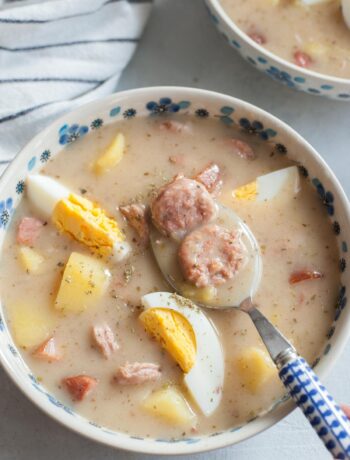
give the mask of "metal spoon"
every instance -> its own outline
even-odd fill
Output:
[[[261,279],[262,263],[258,243],[250,229],[237,214],[231,210],[220,205],[218,221],[221,225],[239,229],[242,233],[242,237],[249,253],[249,264],[242,268],[247,272],[245,280],[250,280],[251,285],[235,284],[243,289],[243,297],[240,301],[228,303],[228,299],[236,297],[224,291],[224,294],[217,294],[212,302],[200,303],[194,299],[201,307],[220,309],[226,309],[235,308],[248,314],[252,320],[279,372],[279,377],[318,435],[335,459],[350,459],[350,422],[304,359],[300,356],[292,345],[278,330],[254,305],[252,300]],[[183,292],[183,281],[176,262],[178,243],[162,235],[153,227],[151,233],[151,245],[155,258],[164,277],[175,291],[180,294]]]

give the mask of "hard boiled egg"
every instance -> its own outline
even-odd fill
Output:
[[[216,410],[221,400],[224,377],[224,356],[217,332],[212,324],[202,310],[189,300],[176,294],[165,292],[156,292],[142,296],[141,301],[145,311],[140,315],[140,319],[148,332],[157,339],[176,361],[184,372],[184,381],[193,399],[202,411],[204,415],[209,416]]]
[[[47,218],[51,217],[52,221],[60,231],[70,234],[75,239],[89,247],[92,251],[98,253],[103,256],[112,256],[117,262],[126,257],[130,249],[129,245],[125,242],[125,238],[116,221],[108,217],[103,210],[90,201],[74,193],[54,179],[43,175],[30,175],[27,179],[27,193],[29,199],[43,216]]]
[[[284,191],[286,191],[292,196],[296,195],[300,189],[300,181],[299,172],[297,166],[292,166],[269,173],[259,177],[254,181],[240,187],[236,189],[232,192],[233,196],[236,200],[249,200],[259,202],[267,201],[272,199]]]

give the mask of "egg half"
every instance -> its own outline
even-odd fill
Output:
[[[90,201],[74,193],[54,179],[43,175],[29,175],[27,179],[26,187],[28,198],[32,203],[45,218],[51,218],[54,223],[59,230],[71,235],[75,239],[89,247],[92,251],[104,256],[112,256],[114,260],[119,261],[126,257],[130,250],[129,244],[125,242],[125,238],[116,221],[108,217],[103,210]]]
[[[269,201],[281,193],[282,191],[287,190],[291,196],[295,196],[300,191],[300,178],[298,168],[297,166],[293,166],[275,171],[259,177],[254,181],[244,185],[236,189],[232,192],[233,196],[236,200],[247,200],[259,202]]]
[[[189,300],[176,294],[165,292],[156,292],[142,296],[141,301],[145,311],[139,316],[146,330],[159,341],[168,352],[178,363],[184,374],[184,382],[191,396],[205,416],[210,416],[220,404],[224,380],[224,355],[218,335],[213,325],[201,309]]]

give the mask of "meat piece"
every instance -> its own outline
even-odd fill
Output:
[[[160,366],[156,364],[150,363],[140,363],[137,362],[133,363],[127,363],[123,366],[119,367],[114,377],[114,379],[118,384],[123,385],[136,385],[152,381],[158,380],[161,375]]]
[[[97,385],[97,381],[95,378],[85,375],[76,375],[78,376],[67,377],[62,380],[63,383],[67,388],[73,399],[79,401],[83,400]]]
[[[254,151],[251,146],[247,143],[241,140],[234,138],[232,138],[227,141],[227,143],[235,154],[242,158],[246,160],[253,160],[257,157]]]
[[[312,62],[312,60],[310,56],[306,53],[299,50],[294,53],[294,58],[295,64],[296,64],[301,67],[306,68],[310,66]]]
[[[213,198],[202,184],[193,179],[189,179],[179,175],[174,178],[174,180],[160,189],[157,196],[151,204],[152,219],[157,228],[165,235],[178,239],[199,225],[209,222],[217,214],[217,207]]]
[[[222,187],[223,182],[221,176],[220,170],[218,165],[214,163],[211,163],[204,168],[194,179],[199,182],[203,184],[210,194],[211,193],[217,196],[220,191]]]
[[[50,337],[50,338],[46,340],[34,351],[33,356],[39,359],[45,360],[51,362],[58,361],[62,359],[62,355],[58,352],[56,343],[54,337]]]
[[[149,244],[149,228],[146,216],[146,207],[142,204],[130,204],[132,205],[120,206],[119,209],[122,214],[127,220],[128,224],[135,230],[140,240],[140,244],[145,247]]]
[[[17,242],[22,245],[31,246],[35,243],[36,240],[39,236],[44,225],[42,221],[32,217],[24,217],[21,221],[18,228],[17,238]]]
[[[115,339],[113,332],[110,327],[106,324],[101,324],[92,327],[92,338],[94,343],[106,359],[108,359],[112,353],[118,349],[119,347]]]
[[[303,271],[297,271],[292,273],[289,278],[289,283],[291,284],[295,284],[305,280],[318,279],[323,278],[324,275],[320,272],[316,271],[305,270]]]
[[[241,241],[240,232],[230,231],[216,224],[208,224],[190,233],[181,243],[178,254],[178,258],[182,272],[186,280],[198,287],[204,287],[210,285],[217,285],[222,284],[233,277],[241,267],[245,260],[245,247]]]
[[[164,121],[159,124],[159,128],[162,130],[168,131],[172,133],[179,134],[177,133],[184,134],[191,134],[193,130],[192,131],[192,127],[190,123],[183,123],[179,121],[173,120],[168,120]]]
[[[266,39],[263,35],[256,32],[250,32],[252,33],[248,34],[249,37],[258,44],[261,45],[265,44],[266,43]]]

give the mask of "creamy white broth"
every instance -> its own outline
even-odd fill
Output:
[[[275,1],[271,0],[221,0],[222,6],[231,18],[241,30],[257,40],[263,40],[262,46],[288,61],[298,65],[302,64],[294,54],[300,52],[305,53],[312,60],[304,66],[311,70],[324,74],[345,78],[350,78],[350,31],[347,27],[342,16],[340,1],[332,0],[311,6],[303,6],[302,1],[284,0]]]
[[[135,235],[117,210],[117,206],[135,200],[149,203],[155,189],[180,172],[191,177],[211,161],[216,161],[222,171],[224,184],[219,200],[236,211],[250,227],[261,246],[264,269],[261,284],[254,301],[294,344],[300,353],[311,362],[320,354],[334,315],[334,309],[339,286],[338,254],[334,235],[323,204],[307,180],[301,177],[301,190],[294,198],[280,197],[265,203],[233,201],[232,190],[266,173],[292,164],[285,155],[275,152],[273,145],[215,120],[191,118],[193,133],[188,135],[159,130],[159,117],[149,117],[122,121],[102,128],[67,147],[44,167],[42,172],[56,178],[74,191],[100,204],[122,226],[133,249],[131,257],[117,265],[108,264],[113,277],[108,292],[95,306],[78,315],[61,316],[52,308],[66,261],[73,250],[90,254],[84,246],[61,234],[49,222],[33,247],[45,257],[43,274],[27,275],[19,262],[16,235],[17,226],[23,216],[37,216],[25,197],[13,218],[7,237],[0,267],[0,283],[3,301],[7,309],[7,320],[11,329],[11,307],[20,301],[35,303],[48,311],[56,323],[53,333],[64,356],[60,362],[47,363],[33,358],[31,349],[21,351],[26,362],[45,387],[62,401],[95,423],[135,435],[167,438],[214,432],[241,424],[272,405],[282,397],[284,392],[276,374],[255,395],[247,391],[237,371],[236,361],[242,350],[253,345],[264,348],[248,316],[237,311],[206,311],[218,331],[225,355],[226,374],[221,404],[213,415],[206,419],[187,395],[189,401],[198,418],[195,430],[174,427],[146,413],[139,405],[152,390],[170,382],[180,385],[183,373],[172,359],[143,329],[138,319],[140,312],[140,297],[147,293],[169,289],[159,272],[150,250],[143,251],[133,242]],[[119,386],[112,380],[116,369],[127,361],[152,362],[161,364],[162,376],[159,381],[137,386]],[[105,149],[119,130],[127,138],[127,151],[119,165],[106,175],[96,176],[89,166]],[[91,345],[90,328],[94,324],[105,320],[115,333],[120,348],[108,361]],[[61,382],[65,377],[85,373],[99,379],[96,389],[81,402],[74,402]],[[232,136],[243,139],[252,145],[257,155],[256,160],[248,161],[235,155],[225,141]],[[287,281],[293,271],[306,268],[324,273],[324,279],[308,281],[292,286]],[[134,271],[129,283],[123,287],[124,272],[132,266]],[[177,155],[184,161],[181,165],[170,162],[168,157]],[[180,121],[187,117],[175,116]]]

